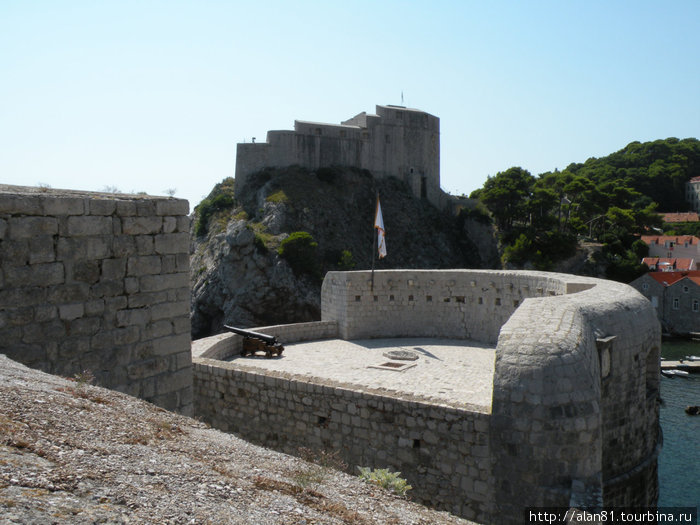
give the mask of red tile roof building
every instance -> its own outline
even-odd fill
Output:
[[[697,212],[677,212],[675,213],[662,213],[663,222],[669,223],[699,222],[700,218]]]
[[[640,237],[649,247],[649,257],[672,258],[690,258],[696,260],[700,260],[700,239],[694,236],[675,236],[653,235],[644,235]]]
[[[669,258],[647,257],[642,259],[642,264],[645,264],[651,271],[660,272],[684,271],[697,270],[695,260],[691,258]]]
[[[677,334],[700,333],[700,271],[684,271],[682,272],[649,272],[629,284],[637,290],[648,299],[656,310],[657,316],[665,331]]]

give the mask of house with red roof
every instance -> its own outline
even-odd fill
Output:
[[[695,260],[700,260],[700,238],[688,235],[682,236],[652,235],[642,235],[641,238],[649,247],[649,257],[670,258],[691,258]]]
[[[642,264],[644,264],[648,267],[650,271],[663,272],[686,271],[696,270],[697,269],[695,260],[691,258],[670,258],[648,257],[642,258]]]
[[[673,213],[661,213],[664,223],[677,223],[696,222],[700,221],[700,218],[697,212],[677,212]]]
[[[700,271],[679,271],[675,272],[649,272],[629,284],[636,289],[650,301],[656,310],[658,318],[666,332],[677,334],[687,334],[693,332],[700,332]]]

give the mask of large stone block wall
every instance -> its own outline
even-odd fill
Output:
[[[588,291],[558,297],[526,300],[501,329],[496,352],[491,429],[491,445],[496,483],[496,512],[505,516],[519,516],[525,505],[544,506],[593,506],[654,505],[657,497],[656,459],[658,451],[658,391],[660,328],[650,303],[629,286],[613,282],[592,280],[596,285]],[[519,523],[514,519],[502,523]]]
[[[650,302],[629,286],[608,281],[553,273],[464,270],[397,270],[375,272],[373,284],[371,272],[329,272],[322,287],[322,321],[336,323],[338,336],[344,339],[419,336],[466,338],[496,345],[491,414],[465,412],[393,398],[393,402],[361,392],[347,392],[339,387],[235,369],[237,365],[211,359],[195,359],[195,379],[200,415],[223,428],[293,452],[298,443],[342,451],[349,463],[379,466],[384,461],[431,491],[418,497],[423,501],[487,523],[520,524],[526,506],[589,507],[655,504],[658,493],[657,473],[660,326]],[[408,414],[384,426],[379,425],[386,406]],[[439,458],[433,464],[421,447],[434,441],[431,432],[441,428],[437,447],[428,449]],[[366,399],[365,412],[358,412],[356,399]],[[441,468],[449,457],[453,470]],[[419,418],[417,437],[410,433]],[[334,422],[331,433],[323,426]],[[450,451],[444,457],[436,449]]]
[[[425,198],[436,206],[442,206],[446,197],[440,188],[440,155],[439,118],[422,111],[395,106],[376,106],[376,115],[360,114],[338,125],[314,122],[295,121],[294,131],[268,131],[266,142],[237,144],[236,183],[240,188],[245,185],[250,175],[267,167],[283,168],[292,165],[298,165],[311,169],[333,166],[346,166],[369,170],[376,177],[394,176],[406,181],[417,197]]]
[[[337,451],[353,473],[358,474],[357,467],[389,468],[400,473],[413,486],[411,499],[484,523],[488,523],[493,501],[493,482],[490,463],[488,414],[406,400],[328,385],[316,384],[303,380],[237,369],[235,364],[209,359],[194,358],[195,414],[216,428],[237,434],[248,440],[292,454],[299,454],[302,447],[318,450]]]
[[[50,373],[66,376],[89,370],[100,385],[141,397],[165,408],[190,413],[192,406],[192,375],[190,345],[189,290],[189,203],[181,199],[105,194],[7,186],[0,186],[0,352],[15,360]]]
[[[374,272],[373,286],[371,272],[329,272],[322,283],[322,320],[334,320],[338,322],[339,335],[344,339],[380,337],[419,336],[471,339],[495,345],[501,327],[526,298],[561,295],[594,285],[583,281],[567,282],[548,272],[514,272],[479,270],[383,270]]]

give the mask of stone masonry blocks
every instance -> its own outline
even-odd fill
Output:
[[[660,443],[658,433],[658,391],[660,328],[651,304],[628,285],[590,278],[541,272],[468,270],[377,270],[371,290],[369,272],[328,272],[322,287],[322,322],[257,328],[286,342],[308,339],[319,327],[333,328],[324,336],[352,339],[379,337],[444,337],[476,340],[496,347],[492,405],[487,413],[412,401],[388,394],[380,396],[358,387],[354,391],[325,379],[314,380],[237,369],[236,361],[219,361],[240,352],[240,336],[224,334],[195,342],[193,353],[196,414],[222,430],[236,432],[250,439],[294,454],[299,446],[339,452],[348,464],[400,470],[414,487],[418,500],[482,523],[520,524],[525,506],[564,507],[586,500],[593,506],[654,506],[657,496],[656,459]],[[600,341],[611,341],[609,370],[603,371]]]
[[[190,356],[189,294],[179,292],[189,286],[189,230],[180,230],[179,225],[189,225],[189,204],[185,200],[152,197],[104,194],[0,185],[0,351],[12,358],[48,372],[72,375],[88,367],[101,385],[141,396],[162,406],[188,414],[192,412],[192,368]]]

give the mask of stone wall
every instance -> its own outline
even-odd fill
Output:
[[[350,472],[357,474],[357,467],[387,468],[399,472],[414,487],[410,492],[412,499],[484,523],[489,523],[493,498],[493,482],[489,461],[488,414],[377,395],[331,385],[322,385],[300,380],[236,369],[236,365],[210,359],[194,358],[195,414],[216,428],[239,435],[245,439],[292,454],[299,454],[302,447],[314,450],[337,451],[349,467]]]
[[[439,118],[421,111],[397,106],[377,106],[375,115],[360,114],[339,125],[295,120],[295,130],[269,131],[265,142],[238,144],[236,162],[236,185],[242,188],[250,175],[267,167],[283,168],[292,165],[299,165],[311,169],[334,166],[348,166],[368,170],[376,177],[395,176],[408,183],[417,197],[426,199],[434,205],[443,208],[449,200],[440,187],[440,155]]]
[[[89,370],[100,385],[141,397],[165,408],[190,413],[192,406],[192,379],[190,345],[189,288],[189,203],[179,199],[93,193],[7,186],[0,186],[0,352],[15,360],[50,373],[66,376]]]
[[[565,281],[553,274],[544,272],[516,272],[480,270],[384,270],[374,272],[374,285],[370,272],[328,272],[322,286],[322,320],[337,320],[340,338],[347,339],[382,337],[421,336],[468,339],[495,344],[501,327],[526,298],[560,295],[593,285],[583,279]]]
[[[633,505],[654,506],[658,493],[657,475],[660,327],[651,304],[631,287],[619,283],[569,275],[540,272],[460,270],[397,270],[372,272],[329,272],[322,287],[322,321],[336,324],[340,339],[382,337],[442,337],[470,339],[496,345],[491,412],[474,412],[349,390],[340,385],[238,369],[235,363],[195,357],[196,413],[219,427],[292,453],[301,445],[338,450],[350,465],[389,466],[404,473],[413,485],[422,487],[416,494],[419,500],[486,523],[521,524],[525,506],[589,507]],[[211,344],[227,345],[229,338],[211,338]]]

